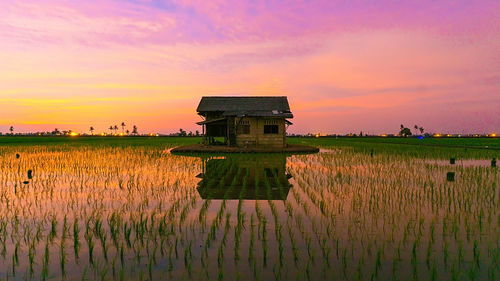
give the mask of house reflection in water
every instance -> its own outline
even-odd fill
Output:
[[[237,154],[239,155],[217,156],[202,158],[203,162],[203,172],[196,176],[202,179],[198,184],[197,190],[203,199],[228,199],[265,200],[286,200],[289,190],[292,186],[289,182],[291,175],[286,172],[286,155],[280,154],[269,154],[265,155],[251,154]]]

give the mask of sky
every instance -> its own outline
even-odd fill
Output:
[[[63,130],[87,132],[91,125],[100,133],[111,125],[126,123],[128,127],[137,126],[140,132],[172,133],[182,128],[189,131],[200,129],[194,122],[201,121],[195,110],[202,96],[287,95],[294,118],[289,133],[396,133],[402,123],[411,128],[416,124],[431,133],[500,133],[500,1],[395,0],[363,1],[354,0],[298,1],[251,0],[247,1],[132,0],[126,1],[104,0],[98,1],[29,0],[16,1],[0,0],[0,132],[7,132],[12,125],[16,132]]]

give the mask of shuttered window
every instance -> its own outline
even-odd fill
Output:
[[[264,125],[264,134],[278,134],[278,125]]]

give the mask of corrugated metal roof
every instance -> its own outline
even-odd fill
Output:
[[[216,96],[214,97],[202,97],[197,109],[197,113],[216,112],[222,112],[224,116],[254,116],[277,117],[293,118],[293,114],[291,113],[287,98],[286,96],[265,96],[227,97]]]

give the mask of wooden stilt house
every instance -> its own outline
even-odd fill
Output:
[[[281,148],[286,147],[286,128],[293,123],[287,120],[293,118],[286,96],[264,96],[225,97],[215,96],[216,97],[202,97],[197,109],[198,114],[205,120],[196,123],[202,126],[204,138],[204,142],[208,144],[214,144],[216,137],[223,137],[223,143],[228,146],[247,147],[264,147]]]

